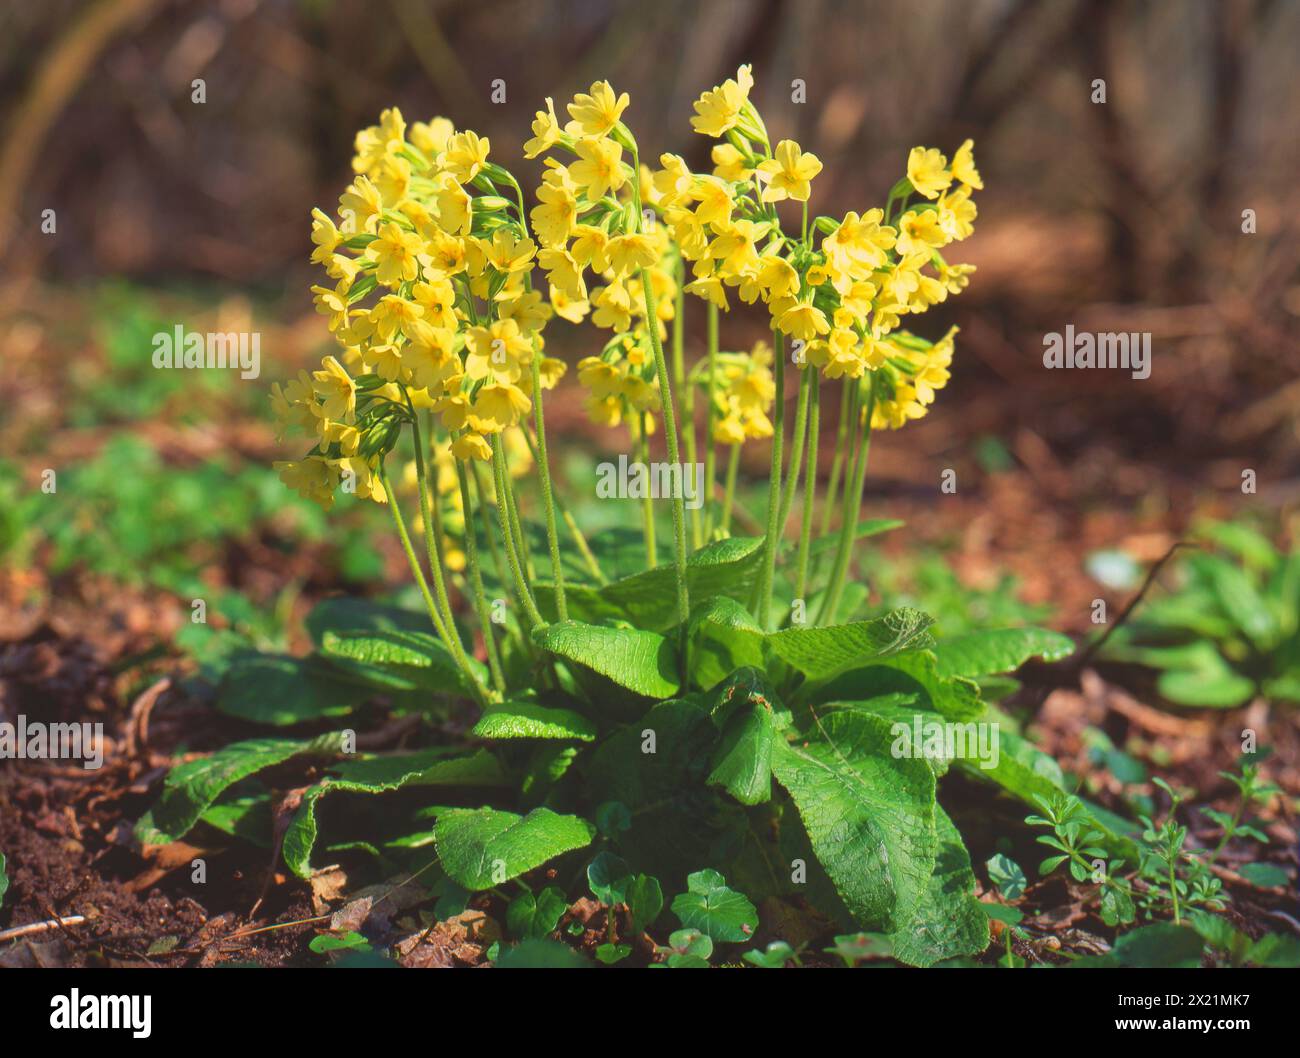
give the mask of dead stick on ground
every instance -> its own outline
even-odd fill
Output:
[[[1188,541],[1176,541],[1151,568],[1137,593],[1124,609],[1116,620],[1103,635],[1088,646],[1075,662],[1075,669],[1080,672],[1107,641],[1127,620],[1141,602],[1164,566],[1180,547],[1198,547],[1196,543]]]
[[[57,928],[62,929],[71,926],[79,925],[86,921],[85,916],[76,915],[59,918],[55,918],[11,928],[0,932],[0,944],[34,934]]]

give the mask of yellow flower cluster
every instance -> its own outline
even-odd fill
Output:
[[[769,414],[776,396],[776,389],[771,370],[772,350],[768,343],[760,340],[749,353],[718,353],[715,364],[713,441],[725,445],[739,445],[750,439],[764,439],[773,436],[773,426]],[[707,381],[707,361],[701,362],[702,374]]]
[[[731,293],[748,305],[762,300],[770,314],[773,328],[796,342],[796,362],[813,364],[826,378],[858,378],[884,368],[892,391],[917,397],[879,413],[891,424],[920,416],[947,375],[935,370],[925,382],[908,381],[906,366],[914,362],[892,338],[904,316],[921,313],[967,286],[973,266],[947,263],[940,250],[971,235],[976,209],[971,193],[983,185],[967,140],[951,161],[934,148],[914,147],[907,162],[907,176],[892,189],[886,207],[847,213],[841,220],[818,216],[810,227],[807,209],[813,181],[822,170],[822,161],[789,139],[771,146],[762,120],[748,97],[754,81],[749,66],[742,66],[735,79],[704,93],[695,104],[694,130],[719,140],[712,150],[712,173],[693,173],[679,155],[664,154],[653,177],[656,199],[682,256],[692,263],[692,280],[685,289],[729,311]],[[798,238],[784,234],[776,206],[785,201],[802,203],[802,232]]]
[[[312,258],[333,282],[312,287],[316,305],[343,352],[323,358],[321,370],[274,389],[271,397],[281,423],[316,436],[316,447],[304,460],[278,464],[285,483],[328,507],[344,474],[355,475],[355,492],[384,503],[386,498],[375,476],[379,460],[395,441],[403,423],[425,408],[435,413],[458,459],[489,459],[490,438],[519,423],[531,409],[534,357],[540,355],[543,328],[553,309],[529,284],[538,248],[529,236],[517,183],[507,171],[488,161],[490,141],[441,118],[408,127],[395,107],[355,137],[354,179],[341,196],[336,220],[319,209],[313,211]],[[566,369],[561,360],[542,358],[538,373],[542,388],[554,386]]]

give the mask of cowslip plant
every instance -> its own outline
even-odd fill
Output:
[[[332,280],[314,293],[342,350],[272,394],[282,421],[309,434],[314,447],[280,469],[287,484],[330,507],[341,490],[388,507],[425,612],[328,599],[307,620],[316,650],[309,658],[247,658],[228,675],[217,705],[256,723],[338,725],[379,694],[397,711],[431,714],[441,732],[433,746],[388,753],[359,752],[350,734],[249,740],[172,771],[141,836],[170,840],[241,802],[244,826],[275,797],[260,781],[287,771],[299,785],[281,842],[284,861],[307,878],[317,844],[418,861],[461,894],[493,892],[543,866],[563,895],[575,896],[581,850],[602,843],[588,883],[616,922],[650,924],[626,886],[657,878],[684,927],[668,940],[669,965],[706,966],[714,945],[754,940],[764,928],[757,909],[779,900],[844,936],[843,957],[884,954],[919,966],[984,950],[990,934],[962,837],[938,799],[950,768],[1026,800],[1062,790],[1060,768],[1011,731],[981,698],[979,681],[1072,651],[1068,638],[1036,629],[973,630],[936,640],[929,615],[908,607],[853,621],[865,593],[848,591],[857,542],[896,523],[859,520],[872,433],[923,417],[948,378],[956,331],[932,341],[902,326],[966,286],[972,269],[943,255],[971,233],[980,180],[969,141],[951,157],[917,146],[882,206],[831,218],[808,208],[821,163],[789,139],[771,143],[745,68],[695,102],[694,130],[713,139],[713,171],[698,174],[669,152],[650,170],[624,117],[630,101],[603,81],[573,99],[563,124],[549,99],[523,151],[545,167],[531,210],[516,176],[489,158],[488,140],[443,119],[408,126],[394,109],[361,134],[337,218],[315,210],[312,255]],[[630,452],[663,489],[628,482],[642,530],[584,535],[552,481],[544,399],[566,372],[543,346],[557,319],[576,325],[587,318],[611,334],[576,370],[593,417],[628,429]],[[761,536],[731,533],[737,446],[770,439],[770,480]],[[508,903],[509,932],[531,951],[555,928],[558,895],[528,886]],[[721,349],[720,317],[735,300],[765,310],[772,342],[741,353]],[[821,489],[822,384],[840,386],[831,475]],[[683,325],[687,292],[706,302],[706,347],[688,366]],[[659,564],[652,502],[671,506],[671,562]],[[703,462],[703,502],[687,516],[684,453]],[[1098,845],[1132,858],[1132,845],[1099,816],[1088,816]],[[785,415],[786,367],[799,374],[793,423]],[[782,552],[803,475],[794,558]],[[610,935],[600,958],[622,960],[627,938]],[[722,503],[717,500],[718,445],[729,446]],[[662,435],[667,464],[650,464],[651,440]],[[342,835],[341,798],[353,807],[354,832]],[[381,794],[399,810],[372,809]]]

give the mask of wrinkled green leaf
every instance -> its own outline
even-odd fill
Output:
[[[1001,628],[967,633],[962,635],[940,639],[934,649],[938,662],[938,674],[942,677],[962,676],[967,678],[1012,673],[1032,657],[1039,657],[1048,662],[1056,661],[1068,656],[1074,651],[1073,641],[1062,634],[1039,628]]]
[[[535,702],[508,700],[488,707],[473,729],[473,735],[488,739],[568,739],[588,742],[596,740],[597,725],[573,710],[543,706]]]
[[[676,656],[671,641],[655,633],[632,628],[618,628],[585,624],[577,621],[564,621],[534,630],[533,639],[540,647],[585,667],[638,694],[652,698],[668,698],[677,692],[679,685]]]
[[[688,875],[688,891],[673,900],[671,908],[685,928],[697,930],[715,942],[742,942],[753,937],[758,927],[758,914],[752,903],[743,895],[727,887],[724,877],[715,870],[708,869]]]
[[[934,641],[928,630],[933,621],[929,616],[916,609],[901,608],[873,620],[826,627],[793,627],[769,634],[765,641],[773,653],[810,678],[825,678],[875,659],[934,647]]]
[[[794,799],[814,850],[847,908],[865,928],[892,931],[903,928],[927,889],[939,850],[935,821],[935,779],[931,768],[920,758],[894,758],[889,751],[893,740],[888,721],[870,714],[844,711],[823,716],[818,724],[819,738],[810,738],[808,745],[777,743],[772,758],[773,773]]]
[[[560,815],[546,808],[536,808],[524,816],[488,808],[451,810],[438,817],[434,830],[435,844],[441,863],[449,876],[468,890],[479,891],[490,888],[535,868],[564,853],[588,845],[596,833],[593,826],[577,816]]]

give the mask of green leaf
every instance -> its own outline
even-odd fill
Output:
[[[769,800],[771,795],[771,753],[778,734],[772,707],[769,703],[758,701],[743,707],[734,713],[727,722],[712,758],[712,769],[706,781],[711,785],[721,787],[742,804],[755,805]]]
[[[794,800],[814,851],[847,908],[866,929],[899,930],[905,925],[927,889],[939,850],[935,824],[935,777],[926,761],[916,758],[894,758],[889,751],[893,740],[888,721],[870,714],[844,711],[822,716],[818,728],[823,737],[803,746],[778,741],[772,756],[772,770]]]
[[[326,632],[355,631],[409,631],[434,635],[434,630],[427,614],[377,603],[364,599],[346,596],[335,596],[318,602],[304,621],[306,629],[316,647],[322,647]]]
[[[1271,863],[1259,863],[1243,864],[1236,872],[1253,885],[1264,888],[1284,887],[1289,885],[1290,879],[1286,871],[1281,867]]]
[[[676,657],[670,640],[656,633],[633,628],[618,628],[585,624],[570,620],[535,629],[533,639],[543,649],[581,665],[621,686],[646,697],[663,699],[673,696],[679,688]]]
[[[688,891],[673,900],[671,908],[685,928],[697,930],[714,942],[741,942],[753,938],[758,926],[758,914],[752,903],[743,895],[727,887],[723,876],[715,870],[707,869],[689,875],[687,881]]]
[[[828,682],[809,685],[800,696],[812,703],[851,702],[880,698],[894,694],[919,695],[918,705],[940,714],[945,719],[956,721],[972,720],[981,716],[986,708],[980,698],[978,685],[964,677],[943,678],[939,675],[937,658],[932,651],[924,650],[881,659],[843,673]]]
[[[1245,961],[1260,967],[1287,968],[1300,968],[1300,939],[1289,935],[1267,934],[1254,942],[1246,953]]]
[[[612,965],[628,957],[632,951],[632,947],[627,944],[619,944],[603,943],[597,947],[595,954],[598,961],[606,965]]]
[[[1032,657],[1040,657],[1047,662],[1058,661],[1074,652],[1073,641],[1062,634],[1039,628],[1003,628],[969,633],[939,640],[934,649],[938,662],[938,674],[942,677],[961,676],[971,678],[1014,672]]]
[[[565,944],[547,939],[529,939],[511,947],[503,949],[494,965],[499,968],[548,969],[585,968],[590,967],[591,963]]]
[[[691,677],[694,683],[704,689],[712,688],[737,669],[744,667],[762,668],[763,664],[763,642],[765,633],[741,602],[724,596],[709,599],[694,609],[690,619],[688,635],[691,643]]]
[[[468,890],[479,891],[490,888],[533,869],[566,852],[588,845],[596,833],[593,826],[577,816],[560,815],[546,808],[536,808],[524,816],[488,808],[451,810],[438,817],[434,830],[435,846],[443,866],[449,876]]]
[[[225,673],[218,688],[216,706],[221,713],[258,723],[286,726],[349,713],[373,693],[370,688],[345,678],[318,659],[273,655],[246,655],[235,659]]]
[[[334,951],[348,951],[352,950],[371,951],[372,947],[369,941],[362,935],[353,931],[340,934],[321,934],[314,938],[308,946],[311,951],[318,954],[323,954]]]
[[[904,526],[904,521],[893,519],[865,519],[856,526],[854,533],[854,541],[863,539]],[[826,535],[812,542],[807,553],[810,558],[814,558],[838,546],[839,536],[838,531],[833,535]]]
[[[1206,708],[1234,708],[1246,703],[1254,693],[1255,686],[1253,681],[1235,671],[1211,643],[1199,641],[1187,646],[1179,655],[1179,665],[1160,674],[1157,681],[1158,690],[1167,699],[1181,705]]]
[[[657,879],[645,874],[637,874],[632,879],[627,892],[626,902],[629,910],[631,931],[634,935],[641,933],[652,924],[662,911],[664,902],[661,887]]]
[[[946,813],[935,805],[935,824],[939,847],[934,868],[923,895],[905,925],[893,933],[891,939],[895,957],[911,965],[927,967],[942,960],[981,953],[989,944],[989,927],[984,905],[975,897],[976,881],[967,851],[960,834]]]
[[[934,641],[928,630],[933,621],[929,616],[916,609],[902,608],[872,620],[827,627],[796,627],[769,634],[765,641],[776,655],[810,678],[826,678],[874,659],[933,647]]]
[[[254,739],[230,745],[208,756],[181,764],[171,770],[165,779],[160,801],[136,824],[136,834],[144,844],[165,844],[179,839],[189,831],[208,807],[229,787],[250,775],[283,762],[316,746],[312,743],[277,739]]]
[[[473,729],[473,734],[484,739],[569,739],[587,742],[594,741],[597,734],[596,725],[580,714],[570,709],[547,707],[530,701],[508,700],[488,707]]]
[[[495,757],[484,749],[467,754],[446,748],[436,748],[412,754],[355,759],[339,763],[331,769],[335,774],[305,791],[298,809],[285,832],[282,847],[285,862],[298,877],[307,878],[311,876],[310,856],[318,836],[316,804],[326,793],[337,792],[378,794],[395,790],[408,785],[446,786],[504,786],[508,781]]]
[[[3,900],[9,886],[9,880],[6,871],[6,859],[3,853],[0,853],[0,906],[3,906]]]
[[[507,930],[512,937],[520,939],[532,939],[546,937],[555,929],[568,907],[562,890],[555,886],[548,886],[535,896],[526,890],[510,902],[507,908]]]
[[[406,631],[328,631],[323,633],[322,650],[326,656],[377,668],[400,681],[399,689],[416,689],[445,690],[451,686],[467,693],[471,688],[471,681],[457,664],[451,653],[435,635],[426,632]],[[481,680],[487,680],[486,668],[470,657],[470,665]]]
[[[1111,952],[1106,955],[1079,959],[1072,965],[1083,967],[1121,966],[1128,968],[1193,968],[1199,966],[1203,940],[1195,930],[1185,926],[1162,923],[1142,927],[1125,933],[1118,937]]]
[[[764,950],[760,951],[756,949],[745,952],[743,956],[744,961],[760,968],[784,968],[787,962],[795,958],[796,953],[787,942],[778,940],[770,943]]]
[[[608,907],[625,902],[631,881],[631,877],[625,861],[609,852],[601,852],[587,868],[588,883],[592,893],[600,902]]]
[[[1024,893],[1027,883],[1027,879],[1018,863],[1003,854],[999,853],[995,855],[986,862],[986,867],[990,881],[995,885],[1004,899],[1015,900]]]

